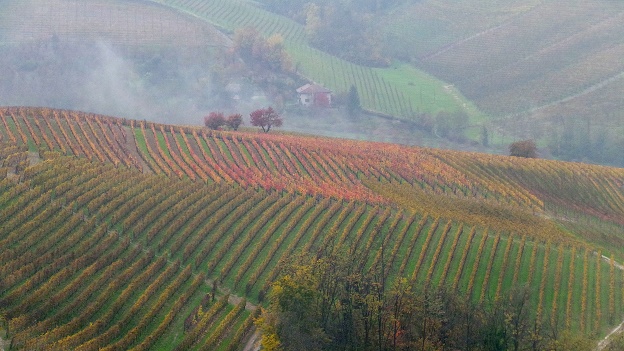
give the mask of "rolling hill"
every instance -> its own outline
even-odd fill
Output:
[[[406,4],[389,13],[380,22],[380,29],[388,39],[387,49],[425,71],[452,84],[494,121],[491,128],[509,136],[542,139],[558,157],[622,165],[622,159],[603,142],[619,149],[622,144],[623,108],[621,96],[623,92],[624,64],[621,59],[624,48],[622,23],[624,8],[622,2],[604,1],[575,1],[562,4],[555,1],[514,1],[482,2],[467,0],[451,2],[428,1]],[[561,150],[560,140],[575,139],[575,144]]]
[[[0,322],[17,349],[154,349],[239,350],[250,336],[255,305],[262,304],[285,259],[297,253],[313,252],[329,247],[338,252],[352,252],[367,258],[367,266],[385,265],[391,280],[406,278],[412,284],[445,285],[477,301],[496,300],[508,295],[515,286],[530,286],[532,319],[586,335],[600,336],[624,317],[624,275],[618,263],[624,261],[624,169],[583,164],[498,156],[286,134],[265,134],[254,131],[224,132],[45,108],[8,107],[0,109],[1,168],[0,195]]]

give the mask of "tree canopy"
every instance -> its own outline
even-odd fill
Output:
[[[251,124],[254,126],[260,126],[264,133],[268,133],[272,127],[279,127],[282,125],[283,121],[282,117],[271,107],[267,107],[269,108],[255,110],[250,114]]]
[[[522,157],[527,158],[537,158],[537,146],[533,140],[525,140],[519,141],[510,144],[509,148],[510,156]]]
[[[548,329],[547,323],[534,320],[530,312],[530,289],[525,287],[517,287],[508,298],[479,305],[456,291],[415,284],[404,278],[388,287],[384,263],[365,269],[366,262],[360,261],[357,254],[322,253],[314,257],[296,257],[284,269],[282,277],[275,282],[269,296],[269,306],[257,323],[263,335],[262,342],[265,350],[462,350],[590,350],[593,345],[584,338]]]

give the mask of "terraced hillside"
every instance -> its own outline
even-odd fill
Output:
[[[452,87],[445,87],[445,83],[408,65],[398,64],[388,68],[373,68],[355,64],[335,57],[311,47],[307,41],[303,25],[282,16],[277,15],[265,10],[256,3],[246,0],[213,0],[203,1],[181,0],[149,0],[198,17],[230,32],[246,26],[253,26],[266,36],[277,34],[283,35],[286,48],[299,72],[306,78],[326,86],[337,93],[346,93],[353,84],[358,90],[362,107],[370,111],[407,120],[415,118],[417,113],[426,112],[436,113],[440,111],[461,111],[466,110],[473,118],[478,114],[465,99],[461,98],[461,94]]]
[[[486,110],[497,114],[524,111],[576,94],[588,87],[617,76],[623,71],[624,65],[619,59],[623,47],[621,22],[624,9],[621,3],[596,1],[570,3],[563,12],[558,2],[545,1],[532,7],[485,33],[425,57],[424,62],[437,75],[457,84],[466,95],[480,103]]]
[[[4,2],[0,7],[0,44],[27,42],[48,39],[54,35],[66,41],[104,41],[117,45],[175,45],[179,47],[198,47],[208,45],[228,45],[227,39],[211,26],[202,21],[183,17],[165,8],[151,4],[130,1],[100,0],[83,2],[60,0],[33,1],[29,0],[22,1],[10,0]]]
[[[428,72],[453,84],[467,97],[493,118],[514,117],[501,122],[501,126],[509,131],[520,131],[531,137],[540,138],[539,132],[551,124],[561,125],[564,120],[577,127],[590,122],[595,130],[601,127],[621,133],[623,80],[624,64],[621,59],[624,48],[622,23],[624,8],[622,2],[602,1],[572,1],[563,6],[558,1],[527,1],[483,2],[464,0],[449,4],[437,1],[424,1],[404,6],[390,13],[382,23],[380,28],[389,39],[387,49],[406,59],[412,58],[414,63]],[[519,125],[513,123],[517,114],[527,115],[529,121]]]
[[[163,125],[69,111],[25,107],[0,109],[0,128],[2,168],[0,186],[0,316],[7,320],[9,336],[17,349],[157,349],[238,350],[250,334],[252,310],[245,309],[245,300],[228,299],[227,292],[261,304],[272,282],[280,273],[281,262],[296,253],[328,249],[362,255],[368,267],[383,265],[392,281],[402,277],[414,284],[446,285],[479,301],[501,299],[516,286],[531,286],[532,316],[542,324],[599,336],[624,317],[624,274],[616,263],[624,259],[624,169],[540,160],[531,160],[352,141],[250,132],[216,132],[198,128]]]

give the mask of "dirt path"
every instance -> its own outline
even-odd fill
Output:
[[[260,351],[260,333],[254,328],[252,333],[246,341],[243,351]],[[228,303],[232,305],[238,305],[243,299],[242,297],[232,294],[231,294],[229,290],[221,287],[217,287],[218,292],[222,294],[229,294]],[[246,304],[245,309],[249,311],[254,311],[259,307],[251,303],[252,302],[247,301]],[[212,287],[213,281],[206,279],[206,284]]]
[[[0,351],[6,351],[4,350],[8,349],[9,343],[8,341],[3,339],[0,336]]]
[[[259,340],[260,342],[260,335],[258,331],[254,331],[254,332],[249,339],[245,345],[243,351],[259,351],[260,349]]]
[[[133,132],[130,127],[123,126],[123,129],[125,140],[124,146],[125,150],[123,151],[128,151],[140,164],[142,173],[152,173],[149,167],[141,155],[136,144],[135,137]]]
[[[541,106],[535,107],[530,109],[526,112],[532,113],[557,105],[564,103],[588,94],[597,90],[611,83],[624,77],[624,72],[621,72],[614,75],[592,85],[577,93],[548,103]]]
[[[611,340],[611,336],[612,337],[619,334],[623,331],[624,325],[624,320],[620,325],[615,328],[604,338],[600,341],[595,349],[595,351],[601,351],[605,349],[609,344]]]
[[[610,344],[612,337],[617,335],[621,333],[624,329],[624,320],[622,323],[615,328],[607,335],[603,339],[599,341],[594,351],[602,351]],[[624,265],[621,264],[614,261],[614,265],[617,269],[624,270]],[[607,262],[611,262],[611,259],[602,254],[602,259]]]

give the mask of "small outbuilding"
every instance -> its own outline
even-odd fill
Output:
[[[331,107],[332,97],[332,91],[321,86],[313,83],[314,84],[306,84],[296,90],[299,96],[299,103],[304,106],[325,107],[323,108]]]

